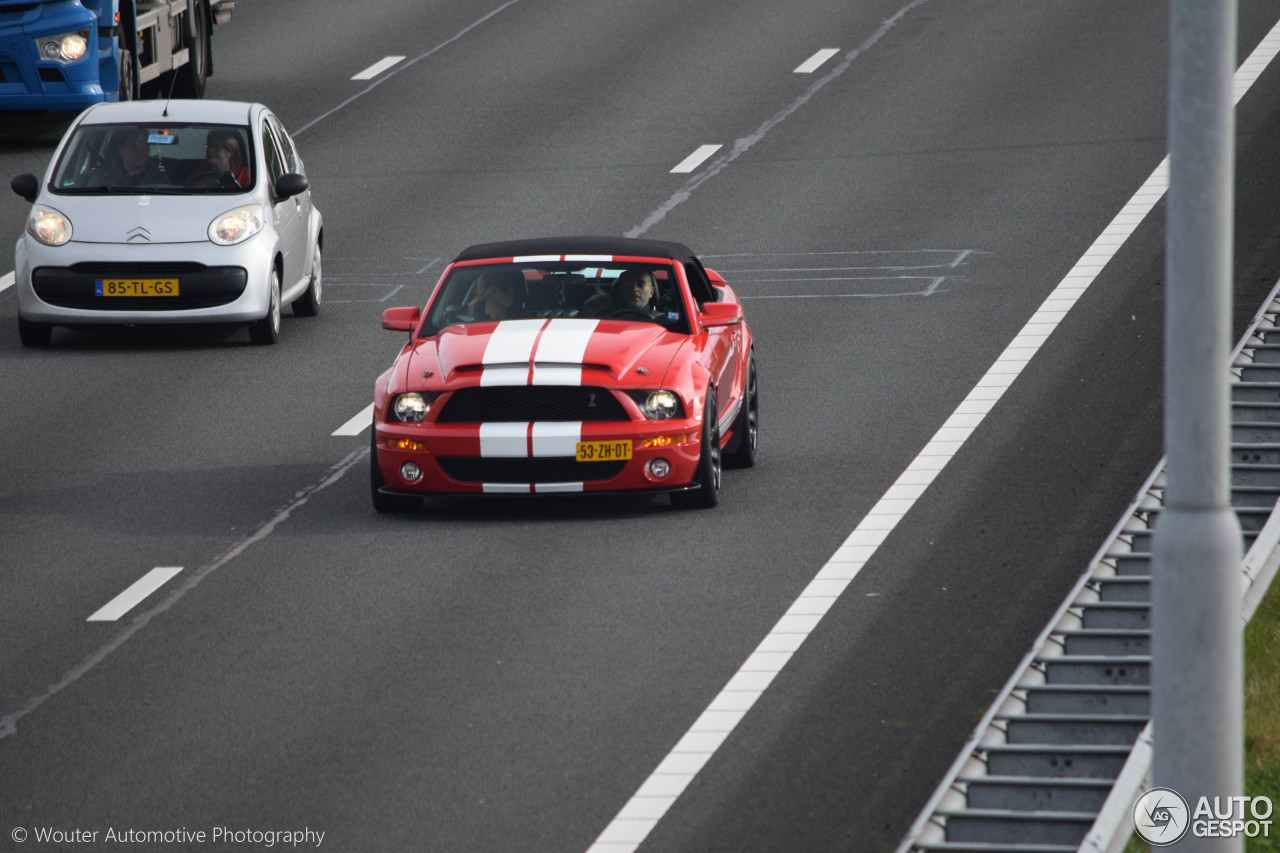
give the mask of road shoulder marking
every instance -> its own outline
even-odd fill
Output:
[[[818,51],[812,56],[799,66],[794,69],[793,73],[798,74],[811,74],[839,52],[839,49],[823,49]]]
[[[388,56],[353,76],[350,79],[354,81],[360,81],[372,79],[407,58],[403,56]]]
[[[182,567],[155,567],[142,577],[89,617],[86,621],[95,622],[115,622],[182,571]]]

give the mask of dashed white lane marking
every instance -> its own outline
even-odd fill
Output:
[[[161,601],[152,605],[119,628],[115,636],[72,667],[42,693],[32,697],[20,708],[0,716],[0,740],[17,734],[19,722],[92,671],[149,624],[151,620],[174,607],[210,575],[242,554],[253,545],[267,538],[299,508],[321,491],[336,483],[353,467],[369,457],[368,447],[350,453],[326,472],[320,480],[296,493],[293,499],[253,533],[214,561],[188,574],[176,588],[169,590]]]
[[[798,67],[794,69],[793,73],[800,74],[809,74],[815,71],[831,58],[836,55],[839,51],[838,49],[822,49],[817,52]]]
[[[689,173],[693,171],[723,146],[719,144],[707,144],[699,147],[691,154],[670,170],[670,173]]]
[[[15,270],[0,276],[0,292],[14,285],[16,281],[16,274]]]
[[[86,621],[95,622],[114,622],[120,618],[156,591],[180,572],[183,567],[155,567],[141,578],[89,617]]]
[[[333,432],[331,436],[347,437],[360,435],[363,431],[371,425],[374,403],[370,404]]]
[[[629,853],[635,851],[730,734],[872,556],[964,444],[1103,269],[1168,190],[1169,162],[1166,157],[1062,280],[956,410],[822,568],[730,680],[590,847],[587,853]],[[1280,27],[1278,23],[1236,73],[1234,92],[1237,103],[1280,50]],[[905,7],[891,22],[918,3]]]
[[[405,59],[407,57],[401,56],[387,56],[349,79],[359,81],[372,79]]]

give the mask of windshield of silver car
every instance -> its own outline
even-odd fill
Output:
[[[54,170],[50,190],[56,193],[106,194],[111,193],[192,194],[216,193],[241,193],[252,187],[254,179],[252,138],[245,126],[205,124],[170,125],[134,124],[87,124],[76,127],[64,147]]]

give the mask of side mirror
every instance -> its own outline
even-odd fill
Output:
[[[411,332],[418,324],[421,318],[421,313],[419,307],[393,307],[385,310],[382,317],[382,327],[388,330],[406,332]]]
[[[300,194],[309,188],[309,181],[305,176],[295,173],[286,173],[277,180],[275,187],[275,193],[277,200],[284,200]]]
[[[713,270],[706,268],[705,271],[708,279],[713,286],[720,287],[726,286],[727,282],[721,275]]]
[[[729,302],[727,303],[707,303],[702,306],[699,317],[701,323],[704,328],[724,327],[741,323],[744,318],[740,304]]]
[[[34,202],[39,192],[39,179],[34,175],[29,173],[25,173],[14,177],[11,181],[11,189],[19,196],[30,202]]]

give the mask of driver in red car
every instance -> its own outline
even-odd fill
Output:
[[[656,283],[650,270],[624,270],[615,281],[611,293],[603,293],[593,296],[584,303],[581,314],[586,317],[601,317],[622,309],[630,309],[648,314],[656,291]]]

